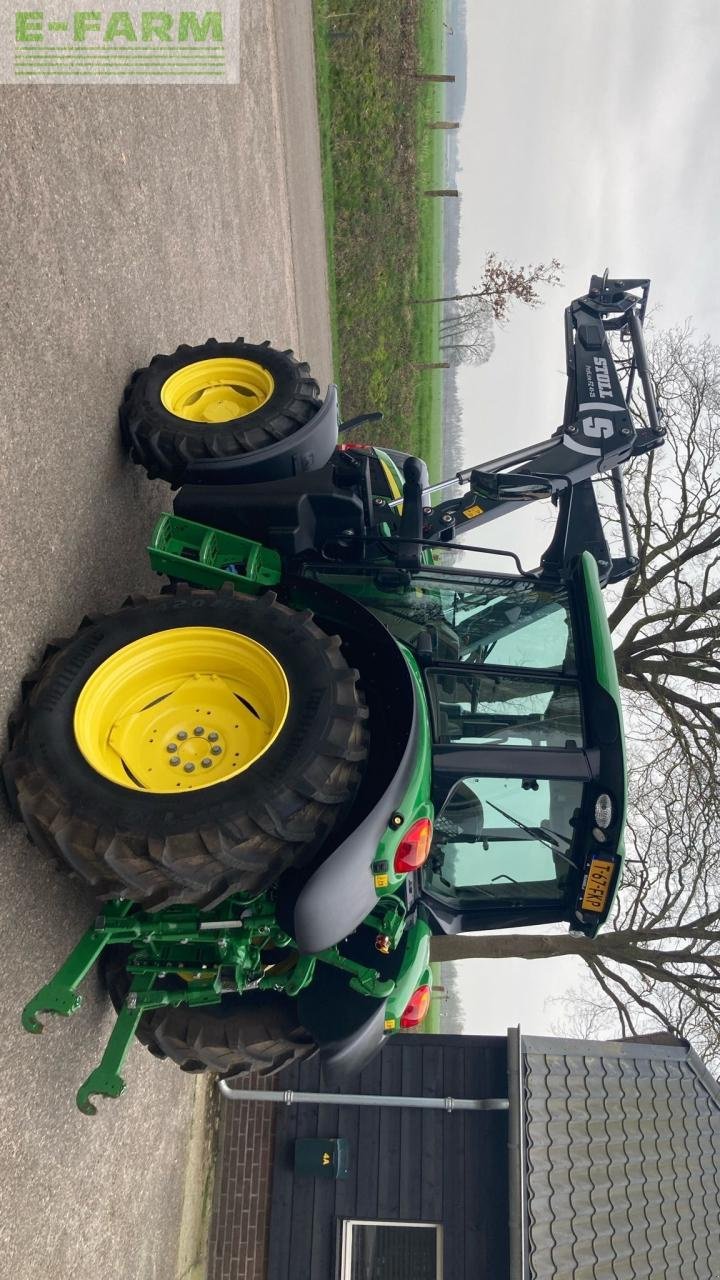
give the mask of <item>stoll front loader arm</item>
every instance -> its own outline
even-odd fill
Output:
[[[453,480],[421,491],[420,504],[412,510],[412,475],[398,535],[406,539],[406,554],[412,556],[413,541],[461,541],[465,532],[541,498],[550,498],[559,509],[555,535],[542,560],[543,574],[562,573],[569,561],[586,549],[597,559],[602,586],[622,580],[637,569],[638,559],[632,547],[623,482],[623,466],[634,457],[653,450],[665,441],[651,381],[642,328],[649,292],[648,279],[609,280],[606,275],[591,277],[589,293],[574,301],[565,311],[567,386],[563,423],[549,438],[458,473]],[[593,477],[610,476],[618,508],[625,555],[611,558],[593,490]],[[606,333],[615,329],[632,350],[624,391]],[[628,409],[636,371],[644,391],[649,426],[637,428]],[[423,509],[428,495],[456,482],[469,486],[462,495]]]

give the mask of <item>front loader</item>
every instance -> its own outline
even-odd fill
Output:
[[[99,901],[97,917],[60,969],[23,1010],[24,1028],[39,1033],[43,1012],[70,1014],[79,1006],[78,984],[98,961],[118,1016],[104,1056],[77,1093],[80,1110],[93,1115],[93,1095],[119,1096],[124,1059],[134,1038],[188,1072],[269,1073],[317,1052],[330,1085],[357,1073],[394,1031],[421,1023],[431,997],[431,935],[562,922],[591,938],[607,918],[622,872],[626,782],[620,698],[601,588],[636,571],[623,493],[623,465],[663,443],[641,332],[650,282],[609,280],[606,274],[566,311],[568,388],[562,425],[546,441],[459,473],[463,495],[443,500],[420,459],[346,441],[346,431],[378,414],[340,423],[334,387],[323,399],[307,365],[265,343],[210,341],[155,358],[131,377],[120,411],[121,435],[132,460],[174,487],[173,512],[160,517],[149,542],[150,565],[166,581],[154,598],[130,597],[116,614],[85,617],[75,637],[51,643],[38,670],[26,678],[3,769],[8,798],[34,843],[92,886]],[[527,573],[509,550],[512,573],[487,566],[486,552],[465,539],[478,525],[545,497],[558,511],[554,533],[538,567]],[[623,555],[609,549],[595,497],[595,480],[611,479],[623,533]],[[643,383],[649,426],[635,426],[628,404],[636,371]],[[606,334],[613,329],[629,344],[624,390]]]

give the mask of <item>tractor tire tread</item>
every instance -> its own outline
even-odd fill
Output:
[[[211,1072],[224,1078],[251,1073],[268,1077],[295,1063],[306,1060],[316,1052],[316,1043],[298,1020],[295,1002],[279,993],[253,991],[244,995],[226,994],[218,1005],[165,1007],[143,1013],[135,1035],[155,1058],[172,1060],[183,1070],[190,1073]],[[108,948],[101,959],[101,976],[117,1012],[122,1008],[130,984],[124,962],[128,948],[117,946]]]
[[[153,911],[180,902],[211,908],[233,892],[260,892],[276,881],[287,868],[305,866],[356,794],[368,748],[367,711],[356,683],[357,675],[348,667],[338,643],[329,644],[309,613],[297,612],[278,602],[273,592],[263,597],[241,597],[249,607],[272,612],[272,628],[283,630],[288,641],[323,654],[324,678],[330,682],[333,693],[332,712],[312,753],[287,781],[280,780],[250,811],[241,811],[214,824],[200,821],[195,829],[152,835],[144,831],[115,829],[70,802],[43,763],[42,753],[30,752],[28,728],[37,698],[49,676],[60,671],[68,644],[75,644],[80,633],[66,641],[55,641],[47,661],[23,682],[23,701],[13,720],[13,742],[2,769],[12,811],[22,819],[34,845],[65,864],[91,886],[100,899],[127,897]],[[152,598],[129,596],[122,609],[149,608],[163,611],[225,600],[233,606],[235,594],[191,589],[184,586],[179,592]]]
[[[151,479],[164,479],[175,487],[180,484],[187,466],[195,462],[221,458],[232,458],[255,452],[286,438],[308,422],[321,406],[320,389],[306,362],[297,360],[291,351],[274,352],[274,359],[282,361],[291,389],[275,407],[271,402],[246,417],[214,426],[187,421],[172,414],[160,403],[156,384],[158,368],[164,369],[168,376],[191,356],[193,360],[213,357],[220,346],[229,354],[259,354],[271,347],[270,341],[250,344],[239,338],[234,342],[220,344],[212,337],[195,348],[182,343],[173,354],[155,354],[146,369],[135,370],[123,394],[119,412],[121,439],[133,461],[144,468]]]

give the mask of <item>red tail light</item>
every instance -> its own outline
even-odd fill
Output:
[[[432,821],[428,818],[423,818],[414,823],[401,841],[397,849],[394,860],[394,868],[396,872],[408,872],[419,869],[425,862],[429,854],[432,840],[433,830]]]
[[[405,1028],[415,1027],[423,1021],[429,1009],[431,997],[431,987],[427,985],[422,985],[417,988],[406,1007],[400,1019],[401,1026]]]

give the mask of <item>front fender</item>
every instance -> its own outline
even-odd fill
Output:
[[[270,482],[321,469],[329,460],[338,442],[339,416],[337,388],[330,384],[323,404],[307,423],[291,434],[260,450],[228,458],[218,458],[190,461],[183,475],[183,484],[229,485]]]

